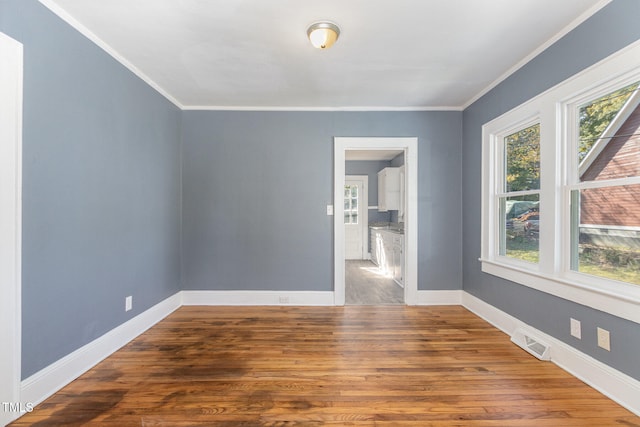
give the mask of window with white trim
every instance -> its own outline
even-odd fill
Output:
[[[568,144],[574,157],[568,188],[571,195],[571,259],[570,266],[573,271],[633,284],[640,285],[640,100],[639,81],[607,93],[580,105],[568,105],[569,126],[573,127]]]
[[[483,271],[558,296],[614,314],[640,323],[640,192],[640,41],[484,125],[482,156],[482,248],[481,259]]]
[[[496,191],[496,201],[499,214],[497,218],[499,235],[498,244],[498,255],[533,263],[539,263],[539,226],[540,204],[540,126],[538,122],[522,127],[515,131],[508,131],[506,135],[500,137],[500,144],[498,148],[502,162],[496,164],[500,177]]]

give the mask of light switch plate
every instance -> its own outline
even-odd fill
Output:
[[[334,215],[334,206],[332,205],[327,205],[326,207],[326,211],[328,216]]]

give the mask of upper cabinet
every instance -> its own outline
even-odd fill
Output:
[[[396,210],[400,209],[400,168],[396,167],[387,167],[378,172],[378,211],[385,212],[391,210]]]

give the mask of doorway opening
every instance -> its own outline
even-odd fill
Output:
[[[335,137],[334,142],[334,207],[334,299],[336,305],[353,304],[375,305],[384,304],[404,304],[413,305],[417,303],[417,138],[347,138]],[[362,189],[363,177],[367,178],[368,184]],[[369,200],[361,200],[364,192]],[[380,187],[380,182],[384,188],[389,188],[389,193]]]

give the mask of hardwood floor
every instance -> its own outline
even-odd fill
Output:
[[[536,426],[640,426],[640,419],[551,363],[539,361],[510,342],[507,336],[461,307],[349,306],[345,307],[182,307],[17,421],[12,426],[320,426]]]
[[[392,278],[385,277],[380,274],[378,268],[373,262],[366,260],[349,260],[345,262],[345,300],[347,305],[373,305],[396,304],[404,304],[404,289],[397,284]]]

